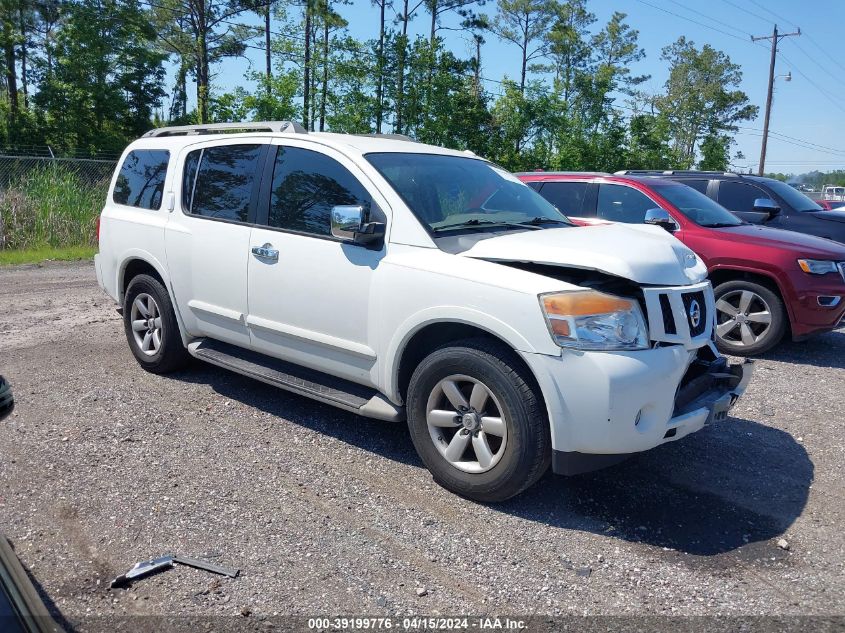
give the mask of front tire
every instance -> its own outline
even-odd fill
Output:
[[[739,356],[749,356],[761,354],[775,347],[782,340],[787,328],[787,316],[783,303],[779,297],[767,287],[746,280],[733,280],[721,284],[714,289],[717,321],[716,330],[716,346],[723,353]]]
[[[191,357],[182,343],[178,325],[169,294],[159,280],[145,273],[134,277],[129,284],[124,297],[123,312],[125,332],[131,351],[142,368],[152,373],[161,374],[178,370],[186,366]]]
[[[408,391],[407,405],[408,423],[412,440],[419,455],[437,483],[449,490],[467,498],[482,502],[500,502],[518,494],[537,481],[547,470],[551,460],[551,445],[548,420],[535,381],[513,352],[502,344],[481,339],[473,339],[449,344],[434,351],[421,362],[412,375]]]

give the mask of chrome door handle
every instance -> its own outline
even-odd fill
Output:
[[[267,260],[278,261],[279,251],[272,248],[272,244],[266,243],[262,246],[258,247],[255,246],[251,248],[252,254],[259,258]]]

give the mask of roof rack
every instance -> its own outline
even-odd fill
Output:
[[[732,172],[720,171],[688,170],[621,170],[614,173],[614,175],[672,175],[713,175],[736,176],[740,175]]]
[[[534,170],[535,171],[519,172],[515,172],[516,176],[525,175],[549,175],[553,176],[558,175],[583,175],[604,176],[608,176],[612,175],[606,172],[592,171],[556,171]]]
[[[294,121],[268,121],[266,122],[250,122],[220,123],[165,127],[153,129],[144,134],[143,138],[158,137],[197,135],[220,133],[235,131],[264,132],[307,133],[306,128]]]

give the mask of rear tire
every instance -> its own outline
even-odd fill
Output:
[[[129,283],[124,297],[123,312],[125,332],[131,351],[142,368],[152,373],[161,374],[184,368],[189,362],[191,357],[181,340],[178,324],[169,294],[160,281],[144,273],[134,277]]]
[[[739,356],[749,356],[761,354],[775,347],[782,340],[787,328],[787,316],[782,300],[771,290],[763,285],[743,280],[733,280],[721,284],[714,289],[717,319],[716,332],[716,346],[723,353]]]
[[[408,423],[412,440],[419,455],[437,483],[458,495],[481,502],[500,502],[519,494],[538,480],[548,469],[551,459],[551,442],[547,416],[534,379],[511,350],[499,343],[482,339],[472,339],[448,344],[434,351],[421,362],[412,375],[408,391],[407,406]]]

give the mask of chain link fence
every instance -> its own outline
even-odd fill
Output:
[[[117,163],[116,159],[51,157],[47,156],[18,155],[6,153],[0,148],[0,191],[7,190],[23,180],[33,172],[42,171],[48,169],[58,169],[75,175],[81,182],[93,185],[97,185],[110,179]]]
[[[117,163],[117,156],[79,157],[57,157],[47,148],[0,148],[0,249],[23,249],[46,247],[86,246],[93,244],[95,220],[102,208],[110,180]]]

